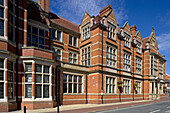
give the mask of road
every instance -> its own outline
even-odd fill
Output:
[[[150,104],[140,105],[129,107],[117,109],[113,109],[102,111],[98,111],[94,113],[170,113],[170,101],[166,101],[164,102],[154,103]]]

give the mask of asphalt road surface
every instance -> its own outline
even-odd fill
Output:
[[[151,104],[141,105],[129,107],[117,109],[113,109],[102,111],[94,112],[97,113],[170,113],[170,101],[167,101],[163,102],[155,103]]]

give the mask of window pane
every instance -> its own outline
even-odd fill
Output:
[[[72,82],[72,75],[69,75],[69,82]]]
[[[39,43],[40,45],[44,45],[44,38],[39,38]]]
[[[8,80],[9,82],[13,82],[13,73],[12,72],[8,72]]]
[[[77,84],[74,84],[74,93],[77,93]]]
[[[0,73],[0,80],[4,80],[4,71],[1,70]]]
[[[8,98],[11,99],[13,98],[13,84],[8,84]]]
[[[40,85],[35,85],[35,98],[42,98],[42,88],[41,90],[42,86]]]
[[[0,36],[4,36],[4,21],[2,20],[0,20]]]
[[[4,83],[0,83],[0,98],[4,98]]]
[[[25,85],[25,98],[32,98],[32,85]]]
[[[35,75],[35,82],[38,83],[42,83],[42,75]]]
[[[60,41],[61,43],[61,31],[57,31],[57,41]]]
[[[27,32],[31,33],[31,26],[29,25],[27,25]]]
[[[4,18],[4,8],[0,7],[0,17],[3,18]]]
[[[32,36],[32,42],[34,43],[38,43],[38,37],[33,35]]]
[[[30,82],[31,84],[32,80],[32,74],[26,74],[25,77],[25,82]]]
[[[44,73],[49,73],[49,68],[51,67],[47,66],[44,66]]]
[[[55,40],[55,34],[56,30],[52,29],[52,39]]]
[[[9,23],[8,28],[8,39],[11,41],[13,41],[13,28]]]
[[[65,82],[63,85],[63,93],[67,93],[67,84]]]
[[[49,76],[44,76],[44,83],[49,83]]]
[[[65,74],[63,74],[63,82],[67,82],[67,75]]]
[[[82,76],[79,76],[79,78],[78,82],[81,83],[82,83]]]
[[[44,30],[39,29],[39,36],[45,37],[44,36]]]
[[[74,76],[74,82],[78,83],[77,82],[77,76]]]
[[[43,94],[44,98],[49,98],[49,87],[50,86],[46,85],[44,86],[43,87]]]
[[[32,34],[38,35],[38,28],[32,27]]]
[[[25,72],[32,72],[32,64],[25,64]]]
[[[78,93],[82,93],[82,84],[79,84],[78,87]]]
[[[2,59],[0,59],[0,68],[4,68],[4,60]]]
[[[0,5],[4,5],[4,0],[0,0]]]
[[[72,93],[72,83],[69,83],[69,89],[68,93]]]
[[[13,12],[13,5],[10,1],[10,0],[8,0],[9,2],[8,1],[8,5],[9,11]]]
[[[9,21],[9,23],[13,24],[13,15],[11,13],[8,13],[8,19],[9,19],[8,21]],[[1,13],[1,12],[0,12]],[[1,15],[1,14],[0,15]]]
[[[40,65],[36,64],[35,67],[35,71],[38,72],[42,72],[42,65]]]
[[[72,36],[69,35],[69,44],[72,45]]]
[[[74,46],[77,46],[77,39],[78,38],[74,37]]]
[[[31,42],[31,35],[29,34],[27,34],[27,42]]]

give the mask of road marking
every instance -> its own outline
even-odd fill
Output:
[[[166,107],[169,108],[170,108],[170,106]]]
[[[160,111],[160,109],[156,110],[148,113],[154,113]]]

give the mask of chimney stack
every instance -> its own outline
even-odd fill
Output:
[[[107,6],[100,10],[100,15],[101,17],[105,15],[110,11],[112,10],[112,6],[111,5],[107,5]]]
[[[36,0],[39,5],[40,3],[41,8],[45,10],[45,11],[49,13],[49,0]]]
[[[133,36],[137,35],[136,34],[136,29],[137,29],[136,25],[132,25],[130,28],[132,35]]]

